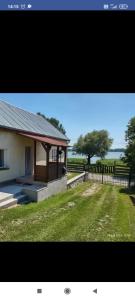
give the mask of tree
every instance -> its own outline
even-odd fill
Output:
[[[61,132],[64,134],[66,134],[66,132],[63,126],[60,122],[60,121],[55,118],[51,117],[52,118],[48,118],[43,114],[39,112],[36,114],[42,117],[48,121]]]
[[[107,131],[106,130],[102,130],[98,131],[94,130],[94,131],[88,133],[84,136],[80,135],[80,136],[78,139],[76,144],[74,144],[73,148],[75,152],[79,154],[83,154],[87,155],[87,160],[89,165],[90,163],[91,158],[95,155],[100,157],[103,159],[109,150],[112,144],[113,140],[114,139],[109,138],[109,135]]]
[[[37,115],[41,116],[45,119],[47,119],[45,115],[39,112],[37,112]]]
[[[124,162],[126,162],[130,168],[131,166],[135,171],[135,117],[134,117],[132,118],[131,118],[127,126],[127,129],[125,133],[125,139],[127,143],[127,146],[125,152],[125,157],[123,158]]]

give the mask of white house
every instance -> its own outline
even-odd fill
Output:
[[[20,182],[43,182],[47,184],[53,182],[54,186],[57,186],[57,181],[63,185],[64,169],[64,165],[66,168],[67,152],[67,148],[69,139],[52,125],[47,120],[40,116],[13,106],[4,101],[0,101],[0,184],[6,183],[10,183],[15,181]]]

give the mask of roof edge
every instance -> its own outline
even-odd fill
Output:
[[[18,133],[18,135],[33,139],[34,140],[36,140],[43,143],[44,142],[51,145],[58,146],[62,146],[67,147],[68,145],[67,141],[59,140],[57,138],[57,140],[53,138],[46,137],[42,137],[38,135],[38,136],[27,134],[22,133]]]
[[[5,100],[1,100],[0,98],[0,102],[6,103],[8,105],[12,108],[12,107],[20,110],[24,112],[26,112],[37,117],[43,118],[41,117],[43,116],[41,116],[36,113],[31,112],[26,110],[22,108],[12,104]],[[65,141],[66,140],[67,140],[71,141],[68,139],[66,139],[68,137],[66,135],[59,131],[59,129],[57,128],[52,124],[45,118],[46,122],[49,123],[50,126],[54,128],[63,135],[65,136]],[[62,139],[61,137],[60,139]],[[64,138],[63,139],[64,141]]]
[[[6,126],[1,126],[0,124],[0,128],[6,129],[6,130],[15,132],[16,133],[20,133],[18,132],[23,133],[25,133],[30,134],[36,136],[46,137],[55,139],[56,140],[60,140],[70,142],[70,140],[65,138],[66,139],[63,139],[61,138],[48,135],[44,135],[39,133],[36,133],[24,130],[13,128]]]

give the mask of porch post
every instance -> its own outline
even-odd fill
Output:
[[[49,145],[47,145],[46,152],[46,160],[47,166],[46,164],[47,169],[47,173],[46,178],[47,182],[49,182],[49,154],[50,150]]]
[[[64,152],[65,155],[64,160],[65,166],[67,169],[67,147],[65,147],[65,151]]]
[[[51,147],[51,145],[49,144],[42,143],[42,145],[46,152],[46,182],[49,182],[49,154]]]
[[[57,146],[57,179],[59,176],[59,146]]]
[[[36,140],[34,140],[34,180],[36,180]]]

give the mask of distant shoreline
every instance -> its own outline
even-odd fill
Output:
[[[107,152],[123,152],[124,154],[125,149],[123,148],[119,149],[121,148],[117,148],[115,149],[111,149]],[[70,152],[74,152],[71,147],[70,149],[69,147],[68,151]]]
[[[124,152],[126,150],[123,148],[121,149],[111,149],[107,152]]]

